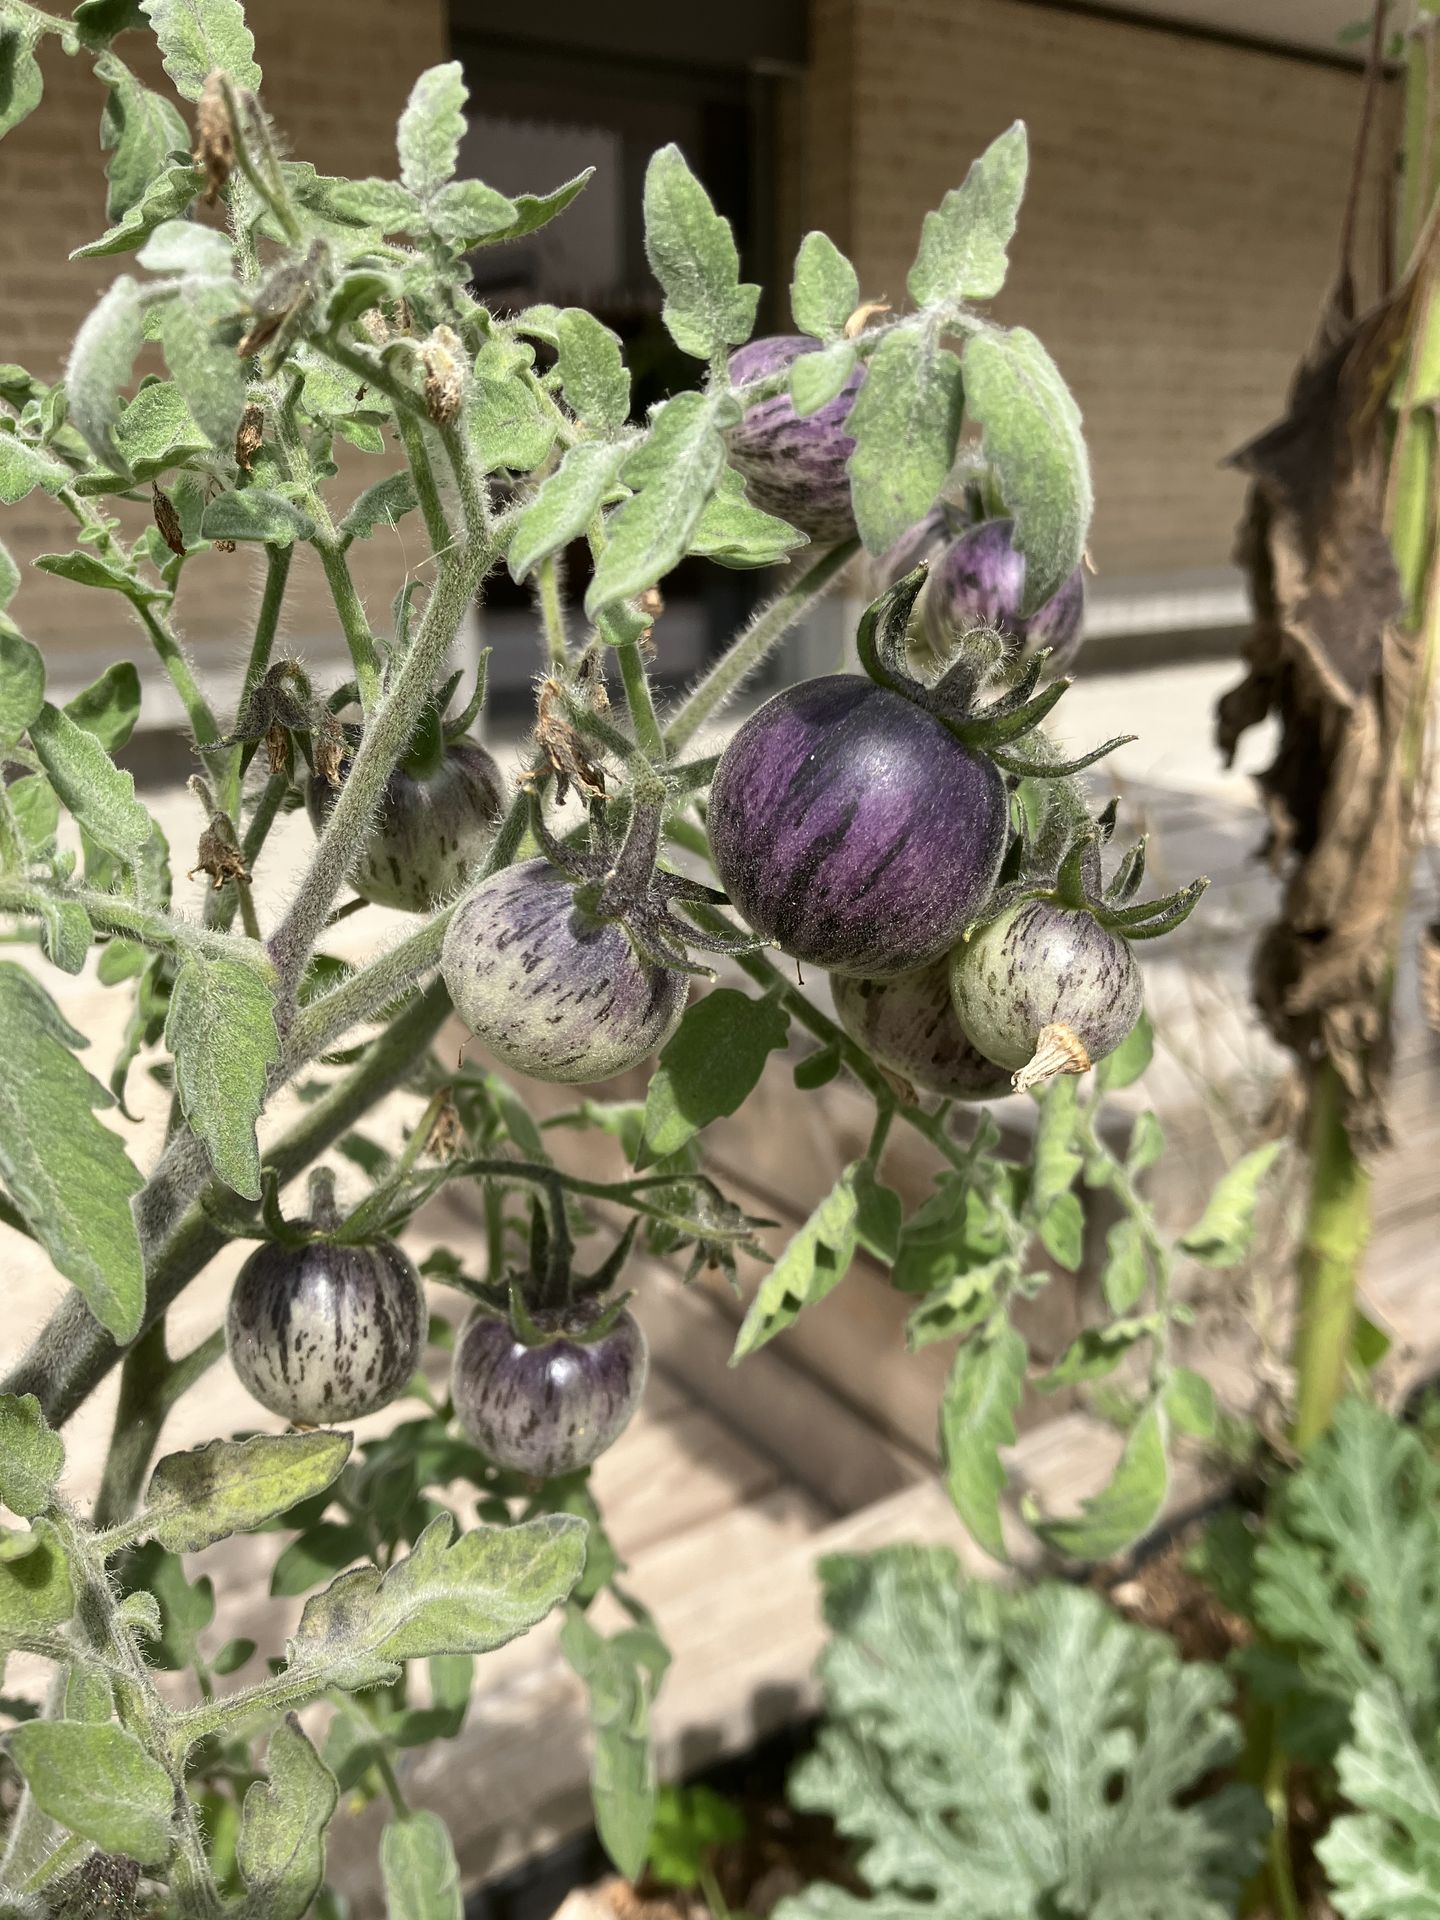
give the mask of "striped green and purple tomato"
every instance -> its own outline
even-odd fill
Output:
[[[777,693],[740,727],[721,758],[711,790],[708,823],[715,868],[734,906],[754,932],[796,958],[842,973],[878,978],[912,972],[948,952],[988,899],[1000,868],[1007,836],[1007,799],[1001,774],[988,758],[965,747],[941,721],[911,701],[858,675],[831,675]]]
[[[821,545],[854,537],[856,530],[847,463],[857,444],[845,427],[866,370],[857,362],[838,395],[805,417],[797,415],[787,390],[755,403],[726,435],[730,463],[746,480],[748,496],[754,506],[780,517]],[[732,355],[728,366],[733,384],[739,386],[787,370],[801,354],[818,350],[820,343],[803,335],[765,337],[751,342]]]
[[[918,971],[883,980],[835,974],[831,981],[836,1016],[846,1031],[877,1063],[921,1091],[963,1101],[987,1101],[1010,1093],[1010,1074],[983,1055],[966,1034],[956,1014],[950,990],[950,969],[948,955]]]
[[[503,804],[503,779],[494,758],[477,741],[464,737],[447,745],[435,771],[420,776],[399,765],[386,783],[374,825],[349,879],[358,894],[373,903],[414,912],[430,912],[464,887],[480,866],[493,839]],[[306,790],[307,811],[318,835],[334,806],[337,790],[312,774]]]
[[[497,1465],[544,1480],[585,1468],[609,1448],[630,1421],[642,1397],[648,1366],[648,1347],[638,1322],[624,1309],[598,1337],[591,1332],[603,1308],[597,1303],[582,1301],[558,1312],[535,1311],[530,1318],[540,1341],[527,1345],[505,1319],[477,1313],[461,1336],[452,1370],[452,1396],[457,1418],[466,1435]]]
[[[319,1239],[298,1247],[266,1242],[247,1259],[235,1282],[227,1312],[226,1333],[230,1359],[244,1387],[262,1406],[294,1422],[314,1426],[357,1418],[386,1406],[407,1386],[419,1361],[426,1323],[422,1292],[414,1266],[396,1244],[385,1239],[350,1246]]]
[[[948,642],[963,637],[978,625],[993,627],[1007,642],[1008,657],[1013,663],[1048,648],[1050,672],[1060,671],[1078,652],[1083,636],[1085,597],[1082,570],[1077,567],[1051,597],[1030,613],[1022,613],[1027,565],[1025,556],[1014,543],[1014,523],[1009,518],[988,520],[962,530],[936,552],[922,602],[926,636],[943,658]]]
[[[1141,973],[1128,942],[1085,910],[1065,907],[1051,899],[1034,899],[1016,905],[958,947],[951,958],[951,989],[960,1023],[982,1052],[1000,1065],[1018,1071],[1033,1061],[1046,1029],[1063,1028],[1078,1046],[1068,1070],[1082,1071],[1114,1052],[1135,1026],[1144,1007]]]
[[[596,1082],[627,1071],[661,1047],[680,1022],[689,984],[684,973],[654,963],[639,953],[620,920],[597,918],[580,905],[569,877],[541,857],[518,864],[490,876],[456,909],[445,936],[440,967],[456,1010],[482,1044],[505,1064],[540,1080],[574,1083]]]

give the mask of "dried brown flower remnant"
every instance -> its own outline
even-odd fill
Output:
[[[152,509],[155,523],[170,551],[178,557],[182,557],[187,553],[180,521],[173,503],[167,494],[160,489],[158,483],[152,482]]]
[[[462,1130],[460,1114],[451,1089],[445,1088],[425,1143],[425,1151],[436,1159],[448,1161],[454,1157],[462,1140]]]
[[[244,471],[249,471],[255,454],[262,443],[265,419],[264,408],[257,404],[251,403],[245,407],[236,433],[235,450],[236,463]]]
[[[586,800],[603,799],[606,793],[605,774],[589,757],[583,740],[565,712],[564,687],[552,676],[541,683],[537,705],[536,740],[540,755],[539,764],[522,778],[530,781],[553,773],[556,779],[556,802],[562,804],[571,785]]]
[[[232,539],[219,539],[213,543],[216,550],[228,554],[237,551],[237,543]]]
[[[206,78],[196,109],[196,138],[193,156],[195,166],[205,174],[204,202],[208,206],[214,206],[221,191],[227,183],[234,166],[233,131],[221,81],[221,71],[215,70]]]
[[[425,371],[424,400],[428,415],[438,425],[450,425],[458,415],[463,395],[465,354],[463,344],[451,328],[442,324],[436,327],[422,347],[422,359]]]
[[[343,728],[336,716],[327,709],[323,714],[315,734],[313,750],[316,774],[333,790],[341,786],[348,747]]]
[[[251,324],[236,348],[241,357],[250,357],[268,346],[275,347],[277,359],[301,323],[317,295],[329,252],[324,239],[314,239],[302,259],[287,261],[276,267],[258,287],[251,303]]]
[[[229,881],[249,879],[229,816],[218,811],[213,814],[198,843],[196,865],[189,870],[187,877],[193,879],[197,873],[204,873],[211,877],[213,890],[218,891]]]

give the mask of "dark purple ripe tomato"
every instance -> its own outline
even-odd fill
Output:
[[[923,969],[886,980],[833,975],[831,982],[837,1018],[848,1033],[877,1063],[921,1091],[964,1101],[986,1101],[1010,1093],[1010,1074],[982,1055],[967,1036],[953,1008],[948,955]]]
[[[340,1245],[321,1239],[296,1248],[272,1242],[260,1246],[241,1267],[229,1302],[226,1329],[230,1357],[243,1386],[262,1406],[296,1423],[319,1425],[356,1418],[386,1406],[402,1391],[414,1373],[422,1351],[427,1316],[415,1268],[396,1244],[384,1239],[361,1245]]]
[[[533,859],[495,873],[459,905],[446,933],[440,966],[455,1008],[480,1042],[503,1062],[532,1077],[553,1082],[591,1082],[613,1077],[638,1064],[664,1044],[681,1018],[689,989],[686,975],[644,959],[619,921],[592,917],[578,903],[569,877],[545,859]]]
[[[821,545],[854,537],[856,530],[847,464],[856,444],[844,427],[865,374],[864,364],[858,362],[839,393],[813,414],[798,417],[787,391],[750,406],[741,422],[727,433],[730,463],[746,480],[749,499],[756,507],[780,517]],[[757,338],[731,356],[729,366],[732,382],[738,386],[788,368],[799,355],[817,350],[820,342],[798,335]]]
[[[948,643],[982,624],[995,627],[1010,644],[1009,658],[1019,661],[1042,649],[1051,649],[1050,672],[1058,671],[1077,653],[1083,636],[1084,590],[1082,570],[1077,567],[1051,598],[1029,614],[1021,615],[1027,562],[1013,542],[1014,524],[1010,519],[992,519],[966,529],[935,552],[922,603],[926,636],[943,658]]]
[[[497,1465],[545,1480],[588,1466],[614,1442],[633,1416],[642,1396],[648,1365],[648,1347],[638,1323],[627,1309],[596,1340],[581,1340],[602,1311],[594,1302],[583,1302],[559,1312],[533,1314],[536,1330],[547,1336],[542,1344],[525,1345],[506,1320],[478,1314],[466,1329],[457,1348],[452,1375],[452,1395],[458,1421],[469,1438]]]
[[[715,866],[730,899],[753,931],[798,959],[843,973],[883,977],[910,972],[944,955],[990,896],[1007,842],[1007,803],[1002,777],[991,761],[963,746],[940,720],[907,699],[855,674],[819,677],[775,695],[742,725],[723,754],[711,789],[708,825]]]
[[[423,778],[398,766],[386,783],[377,819],[350,880],[357,893],[373,903],[416,912],[428,912],[460,891],[479,868],[492,840],[503,805],[503,780],[495,760],[479,743],[465,737],[446,746],[437,769]],[[333,808],[336,790],[312,775],[306,792],[307,810],[318,834]]]
[[[978,1047],[1001,1066],[1018,1070],[1032,1062],[1046,1028],[1063,1027],[1083,1051],[1073,1056],[1070,1070],[1082,1070],[1113,1052],[1136,1025],[1143,1007],[1143,987],[1139,968],[1124,937],[1103,927],[1090,912],[1043,899],[1021,902],[960,945],[951,958],[951,985],[959,1021]]]

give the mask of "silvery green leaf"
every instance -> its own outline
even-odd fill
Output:
[[[567,404],[576,415],[589,426],[604,434],[622,426],[627,418],[630,401],[630,378],[625,368],[618,337],[582,308],[565,308],[557,315],[555,324],[556,342],[559,352],[558,371]]]
[[[368,538],[380,526],[392,527],[418,504],[412,477],[407,469],[388,476],[367,488],[356,498],[340,523],[340,533],[349,539]]]
[[[853,342],[841,339],[820,351],[799,354],[792,364],[790,382],[791,402],[798,417],[807,417],[836,397],[844,387],[857,362],[858,352]]]
[[[586,186],[596,170],[588,166],[585,170],[547,195],[518,194],[512,197],[516,212],[514,223],[502,231],[489,235],[482,244],[493,245],[524,237],[546,225],[566,208]]]
[[[1002,290],[1008,266],[1007,250],[1014,233],[1028,170],[1028,143],[1025,123],[1017,121],[973,163],[962,186],[947,193],[939,209],[925,215],[919,252],[908,278],[908,290],[919,307],[988,299]]]
[[[628,1877],[638,1877],[646,1862],[654,1820],[657,1789],[655,1760],[650,1734],[650,1708],[669,1661],[668,1651],[652,1627],[637,1624],[608,1637],[598,1632],[580,1607],[570,1604],[561,1633],[561,1648],[568,1662],[586,1685],[594,1750],[591,1771],[592,1796],[598,1833],[615,1866]]]
[[[9,1752],[42,1812],[106,1852],[123,1854],[145,1865],[157,1865],[169,1858],[174,1789],[165,1768],[148,1754],[135,1734],[118,1725],[40,1719],[16,1728],[9,1735]]]
[[[1184,1433],[1202,1440],[1213,1438],[1217,1428],[1217,1406],[1214,1390],[1204,1376],[1189,1368],[1177,1367],[1169,1376],[1164,1387],[1164,1406],[1172,1424]]]
[[[45,554],[37,556],[33,563],[37,569],[77,585],[119,592],[137,601],[167,597],[162,588],[145,588],[125,566],[114,564],[87,550],[79,549],[63,554]]]
[[[566,1516],[548,1516],[511,1526],[479,1528],[452,1541],[454,1522],[447,1513],[427,1525],[408,1557],[395,1562],[384,1575],[371,1566],[344,1574],[308,1601],[288,1650],[290,1674],[352,1690],[390,1682],[404,1660],[446,1653],[482,1653],[503,1644],[532,1627],[568,1595],[584,1568],[585,1522]]]
[[[172,156],[189,154],[191,137],[183,119],[170,101],[142,85],[131,70],[110,51],[98,55],[94,66],[95,76],[111,89],[101,116],[101,146],[111,154],[106,169],[108,183],[106,218],[118,222],[143,199],[147,187]]]
[[[855,1182],[859,1163],[851,1163],[792,1238],[773,1267],[762,1278],[738,1333],[730,1364],[735,1365],[793,1323],[803,1309],[825,1298],[847,1273],[859,1239],[859,1199]]]
[[[1037,1521],[1036,1530],[1053,1549],[1074,1558],[1093,1561],[1110,1558],[1143,1537],[1161,1516],[1168,1488],[1165,1424],[1160,1408],[1152,1404],[1142,1413],[1129,1432],[1121,1458],[1107,1486],[1083,1502],[1080,1515],[1068,1521]]]
[[[386,1902],[386,1920],[462,1920],[463,1907],[458,1866],[448,1829],[438,1815],[422,1809],[403,1820],[392,1819],[381,1833],[380,1862]]]
[[[280,1057],[272,988],[256,969],[242,961],[205,957],[190,951],[182,961],[172,990],[164,1041],[174,1057],[176,1091],[188,1123],[206,1147],[216,1174],[238,1193],[251,1200],[260,1198],[260,1163],[255,1128],[266,1099],[269,1073]]]
[[[204,176],[192,166],[176,164],[168,167],[151,180],[138,204],[129,208],[121,220],[96,240],[71,251],[70,259],[98,257],[134,250],[162,224],[178,217],[191,205],[204,184]]]
[[[665,294],[663,318],[678,347],[697,358],[708,360],[748,339],[754,323],[760,288],[740,281],[738,254],[729,223],[715,211],[707,193],[690,170],[679,148],[672,144],[657,151],[648,165],[644,193],[645,247],[653,271]]]
[[[464,252],[515,226],[517,209],[513,201],[478,180],[453,181],[439,189],[427,205],[429,224],[438,237],[457,251]]]
[[[1254,1238],[1255,1216],[1266,1179],[1285,1142],[1272,1140],[1244,1157],[1228,1170],[1213,1191],[1200,1220],[1179,1239],[1181,1249],[1206,1266],[1223,1269],[1236,1266],[1246,1257]]]
[[[74,976],[82,972],[94,940],[94,929],[85,908],[77,901],[56,899],[42,895],[36,900],[36,910],[39,917],[42,949],[49,960],[61,971]]]
[[[1038,607],[1056,592],[1082,560],[1093,506],[1089,461],[1082,436],[1080,411],[1041,341],[1024,328],[983,330],[968,342],[963,360],[966,413],[983,429],[985,455],[997,475],[1004,503],[1015,522],[1015,543],[1027,558],[1024,611]],[[870,389],[868,380],[856,409]]]
[[[75,1610],[75,1593],[65,1546],[49,1521],[40,1516],[28,1531],[0,1531],[0,1653],[68,1623]]]
[[[324,1876],[325,1850],[324,1832],[338,1804],[338,1788],[331,1773],[321,1760],[293,1713],[274,1731],[266,1755],[267,1780],[254,1782],[246,1791],[235,1857],[247,1889],[238,1920],[301,1920],[309,1913]]]
[[[417,78],[398,124],[397,141],[402,184],[422,202],[427,202],[453,177],[466,125],[464,108],[468,97],[460,61],[451,61],[428,69]]]
[[[45,702],[30,728],[30,740],[56,793],[73,816],[99,844],[122,860],[134,861],[150,837],[153,822],[144,806],[136,799],[132,775],[117,768],[97,739],[64,712]]]
[[[464,411],[465,431],[482,474],[504,468],[527,473],[544,461],[555,439],[556,427],[552,409],[545,405],[525,376],[534,359],[531,348],[493,338],[480,349],[465,390]]]
[[[348,1432],[318,1432],[255,1436],[242,1441],[215,1440],[203,1446],[163,1457],[153,1470],[140,1520],[145,1534],[173,1553],[194,1552],[236,1533],[250,1531],[330,1487],[349,1457],[353,1437]]]
[[[693,1002],[662,1051],[647,1092],[642,1129],[633,1162],[636,1172],[680,1150],[711,1121],[737,1111],[758,1083],[771,1053],[786,1046],[789,1024],[787,1012],[773,996],[760,997],[728,987],[720,987]]]
[[[206,507],[201,525],[203,537],[208,540],[230,539],[284,546],[313,537],[314,526],[308,515],[282,495],[259,488],[250,487],[219,493]]]
[[[383,233],[406,231],[417,221],[420,207],[414,194],[399,183],[373,177],[355,180],[317,176],[296,195],[309,210],[321,205],[334,218]]]
[[[823,341],[839,341],[846,323],[859,305],[859,281],[852,264],[823,232],[811,231],[805,235],[798,252],[790,291],[792,315],[801,331]]]
[[[254,91],[261,86],[261,72],[253,57],[254,43],[239,0],[141,0],[141,7],[154,28],[166,71],[183,97],[198,101],[208,75],[217,69],[225,72],[236,86]]]
[[[106,668],[101,675],[66,703],[64,711],[82,728],[98,739],[107,753],[113,754],[128,742],[139,715],[141,698],[138,670],[130,661],[119,661]]]
[[[34,1395],[6,1395],[0,1396],[0,1501],[16,1515],[29,1519],[40,1513],[49,1503],[65,1459],[63,1440],[51,1430]]]
[[[43,96],[43,77],[34,53],[37,31],[35,23],[23,16],[0,19],[0,138],[22,122],[39,104]]]
[[[1329,1878],[1335,1911],[1347,1920],[1440,1920],[1440,1758],[1433,1735],[1424,1739],[1409,1720],[1395,1688],[1380,1683],[1360,1693],[1354,1704],[1352,1737],[1338,1754],[1339,1789],[1346,1809],[1319,1842],[1315,1850]]]
[[[167,364],[199,428],[227,463],[232,459],[235,438],[246,401],[246,370],[232,340],[225,338],[221,330],[236,317],[239,292],[232,284],[186,287],[179,298],[167,304],[160,316],[160,340]]]
[[[954,460],[962,412],[961,362],[926,329],[900,326],[885,336],[869,362],[867,374],[848,417],[847,430],[858,443],[849,463],[857,525],[868,552],[881,554],[928,513],[946,483]]]
[[[776,565],[792,552],[808,543],[808,537],[781,519],[758,508],[749,501],[742,476],[727,466],[691,537],[689,552],[736,569]]]
[[[649,436],[626,460],[619,475],[635,492],[606,519],[607,543],[599,559],[584,605],[588,617],[655,584],[682,558],[725,467],[725,447],[721,432],[725,398],[685,391],[662,404],[653,417]]]
[[[127,274],[116,281],[82,324],[76,336],[65,375],[71,420],[102,464],[124,475],[126,469],[113,435],[120,412],[120,394],[129,381],[144,339],[144,288]]]
[[[1073,1340],[1050,1369],[1035,1380],[1036,1389],[1047,1394],[1109,1376],[1135,1345],[1153,1335],[1162,1322],[1153,1315],[1123,1317],[1102,1326],[1086,1329]]]
[[[45,673],[42,657],[36,648],[17,634],[0,632],[0,748],[13,747],[41,712],[44,702]]]
[[[209,440],[188,405],[180,383],[153,381],[142,387],[121,414],[116,430],[116,440],[129,472],[140,481],[155,479],[167,469],[210,451]]]
[[[164,274],[191,273],[214,276],[229,276],[232,264],[232,245],[225,233],[189,220],[175,219],[163,222],[149,235],[137,256],[137,264],[153,272]]]
[[[1027,1353],[1024,1339],[1008,1322],[975,1332],[957,1351],[942,1396],[939,1417],[940,1448],[946,1487],[958,1514],[978,1543],[996,1560],[1008,1558],[1001,1525],[1000,1496],[1006,1480],[998,1449],[1016,1442],[1014,1417],[1024,1393]]]
[[[1122,1316],[1140,1300],[1150,1282],[1150,1269],[1144,1233],[1140,1223],[1131,1216],[1114,1223],[1107,1233],[1107,1254],[1102,1276],[1102,1285],[1106,1301],[1112,1312]]]
[[[597,510],[626,491],[618,479],[619,469],[631,450],[626,442],[590,440],[577,442],[567,450],[559,467],[543,481],[533,500],[522,511],[514,528],[506,560],[513,580],[521,581],[541,562],[584,534]]]
[[[7,1070],[0,1078],[0,1179],[59,1273],[77,1287],[96,1318],[120,1342],[130,1341],[140,1329],[144,1299],[144,1272],[131,1201],[143,1183],[118,1136],[95,1119],[93,1109],[113,1104],[107,1091],[75,1061],[70,1049],[86,1043],[65,1021],[37,981],[13,963],[0,963],[0,1052]]]
[[[38,486],[53,496],[68,484],[73,477],[69,468],[40,447],[22,439],[15,433],[0,431],[0,505],[15,505]]]
[[[21,576],[19,568],[6,548],[0,542],[0,615],[9,606],[20,586]]]

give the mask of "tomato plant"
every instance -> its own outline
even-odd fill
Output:
[[[392,1753],[459,1728],[474,1659],[564,1607],[563,1647],[592,1692],[600,1831],[622,1867],[643,1863],[655,1800],[646,1714],[667,1662],[661,1631],[626,1593],[585,1473],[622,1435],[644,1387],[646,1306],[623,1289],[634,1238],[699,1270],[764,1256],[753,1222],[701,1168],[695,1136],[742,1103],[793,1030],[810,1088],[843,1068],[874,1103],[872,1138],[754,1287],[735,1347],[741,1361],[839,1283],[862,1246],[914,1296],[910,1342],[955,1344],[938,1419],[945,1485],[977,1540],[1001,1556],[1002,1457],[1032,1362],[1013,1311],[1081,1253],[1080,1173],[1119,1210],[1103,1282],[1108,1311],[1040,1381],[1096,1380],[1128,1353],[1143,1361],[1116,1478],[1075,1520],[1030,1516],[1057,1553],[1113,1553],[1161,1513],[1172,1424],[1203,1425],[1204,1392],[1171,1356],[1176,1260],[1238,1260],[1270,1152],[1239,1162],[1184,1237],[1164,1234],[1138,1185],[1159,1128],[1118,1152],[1097,1108],[1149,1059],[1133,940],[1179,924],[1202,885],[1144,903],[1139,852],[1100,872],[1115,820],[1078,780],[1106,747],[1065,760],[1045,732],[1074,645],[1091,490],[1078,410],[1040,341],[991,317],[1027,176],[1025,128],[1013,126],[926,219],[904,309],[877,307],[824,235],[805,237],[789,296],[798,335],[752,340],[760,289],[740,281],[735,241],[675,147],[655,154],[645,179],[645,233],[669,331],[697,378],[636,419],[620,342],[582,308],[489,311],[470,291],[469,257],[584,210],[584,177],[516,198],[455,175],[467,94],[458,62],[419,75],[399,123],[394,179],[340,180],[292,157],[270,120],[239,0],[85,0],[71,21],[4,0],[1,133],[39,103],[39,36],[90,58],[105,98],[111,226],[81,256],[129,258],[76,335],[61,382],[0,368],[0,499],[45,493],[74,524],[74,546],[36,565],[129,611],[187,712],[204,911],[180,900],[165,839],[115,756],[134,724],[141,690],[124,664],[61,706],[24,628],[20,573],[0,551],[0,917],[34,952],[0,963],[0,1220],[39,1243],[70,1290],[2,1383],[0,1496],[20,1524],[0,1537],[0,1644],[53,1662],[57,1686],[7,1738],[18,1796],[0,1862],[0,1911],[25,1915],[103,1895],[189,1915],[333,1913],[323,1835],[343,1789],[393,1798],[379,1872],[454,1911],[456,1866],[443,1826],[407,1804]],[[483,747],[485,688],[448,670],[467,610],[499,569],[534,589],[542,678],[518,780]],[[433,1044],[454,1009],[493,1059],[540,1079],[586,1084],[657,1059],[645,1100],[615,1120],[635,1171],[604,1182],[567,1171],[508,1080]],[[681,699],[658,706],[648,659],[665,640],[654,591],[688,555],[751,569],[790,564],[779,590]],[[859,625],[861,667],[775,694],[711,757],[694,740],[864,547],[889,582]],[[179,1556],[261,1526],[288,1532],[275,1590],[306,1598],[284,1654],[207,1645],[208,1601]],[[403,1245],[414,1210],[449,1182],[476,1183],[490,1224],[484,1269],[442,1248],[422,1268],[469,1313],[446,1392],[428,1384],[420,1277]],[[178,637],[189,581],[250,549],[262,587],[235,711],[218,712]],[[168,1412],[226,1349],[257,1403],[297,1427],[154,1458]],[[318,555],[350,661],[335,687],[276,646],[296,548]],[[134,1010],[107,1087],[85,1067],[50,971],[72,977],[94,974]],[[92,1512],[58,1494],[66,1423],[117,1367],[121,1409]],[[413,515],[428,547],[378,633],[350,575],[352,546]],[[222,1328],[172,1354],[167,1313],[232,1241],[255,1240]],[[123,1121],[128,1072],[142,1046],[159,1047],[172,1110],[159,1156],[138,1166]],[[283,811],[308,806],[315,846],[264,926],[250,886]],[[324,950],[332,918],[370,900],[416,914],[410,930],[352,970]],[[943,1170],[909,1220],[881,1170],[893,1128],[923,1138]],[[976,1101],[1037,1089],[1034,1151],[1011,1162]],[[126,35],[149,31],[194,126],[125,65]],[[393,1153],[360,1124],[400,1090],[424,1107]],[[627,1220],[592,1274],[574,1264],[591,1201]],[[420,1413],[357,1448],[343,1425],[411,1389]],[[339,500],[338,440],[390,463],[356,498]],[[834,970],[838,1025],[796,980],[786,954]],[[608,1587],[632,1623],[607,1637],[587,1609]],[[477,1493],[482,1524],[458,1533],[444,1494]],[[743,986],[695,992],[716,955]],[[305,1109],[282,1127],[270,1103],[298,1083]],[[286,1189],[309,1171],[309,1216],[287,1215]],[[415,1661],[432,1669],[423,1717],[407,1691]],[[590,560],[566,597],[565,556],[582,541]],[[157,1667],[191,1674],[190,1692],[156,1687]]]

